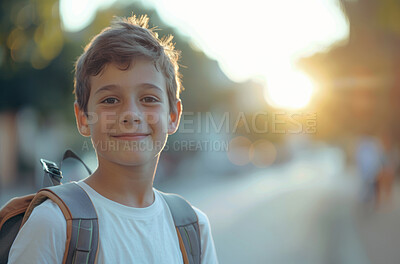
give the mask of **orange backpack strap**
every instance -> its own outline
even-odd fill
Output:
[[[179,244],[184,262],[184,264],[201,264],[201,242],[198,219],[197,215],[190,203],[180,196],[175,194],[165,193],[158,191],[164,198],[168,205],[172,215],[176,229],[179,242]]]
[[[16,237],[20,227],[22,219],[24,214],[35,194],[31,194],[21,197],[16,197],[11,200],[5,205],[0,209],[0,263],[8,263],[8,257],[12,244]]]
[[[27,195],[20,197],[16,197],[12,199],[5,205],[1,208],[0,213],[0,229],[2,228],[5,223],[5,222],[14,217],[25,212],[32,200],[35,195],[36,194],[29,194],[31,195]]]
[[[63,263],[95,263],[98,249],[99,234],[98,219],[95,209],[87,193],[75,182],[72,182],[62,185],[45,188],[40,190],[33,199],[25,214],[21,226],[25,223],[34,208],[45,200],[50,199],[58,205],[62,212],[66,220],[67,226],[67,237],[64,256]]]

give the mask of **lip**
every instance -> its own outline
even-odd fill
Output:
[[[111,137],[121,140],[125,140],[134,141],[141,140],[145,138],[151,134],[139,133],[122,133],[124,134],[111,135]]]

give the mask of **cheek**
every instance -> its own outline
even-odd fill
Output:
[[[145,112],[144,115],[145,121],[146,119],[147,124],[151,125],[155,125],[159,123],[161,118],[161,117],[160,113],[154,112]]]
[[[97,131],[101,133],[115,133],[115,125],[117,124],[118,120],[118,119],[115,113],[111,112],[103,112],[99,114],[99,115],[97,123],[95,125]]]
[[[147,112],[149,113],[145,113],[145,119],[147,123],[148,124],[152,126],[163,127],[168,123],[168,114],[164,112]]]

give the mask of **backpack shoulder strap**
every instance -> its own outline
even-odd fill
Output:
[[[66,220],[67,226],[67,237],[63,263],[95,263],[96,257],[97,257],[99,232],[98,221],[97,215],[94,207],[87,193],[75,182],[65,184],[46,188],[40,190],[33,199],[22,221],[22,226],[26,221],[34,208],[45,200],[50,199],[58,205],[62,212]]]
[[[184,264],[200,264],[201,260],[201,242],[198,219],[197,215],[192,207],[189,202],[182,197],[178,195],[174,194],[165,193],[158,191],[164,198],[169,207],[173,218],[177,233],[182,254],[184,260]]]
[[[21,197],[16,197],[11,200],[5,205],[0,209],[0,263],[8,263],[9,252],[14,241],[20,228],[21,223],[26,210],[28,207],[35,194],[32,194]]]

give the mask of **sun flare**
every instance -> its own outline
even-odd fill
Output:
[[[302,72],[297,70],[290,70],[286,71],[283,71],[277,74],[268,77],[266,83],[266,88],[264,93],[266,101],[271,105],[278,108],[293,109],[300,109],[306,107],[310,103],[313,94],[315,90],[315,86],[311,78]]]

